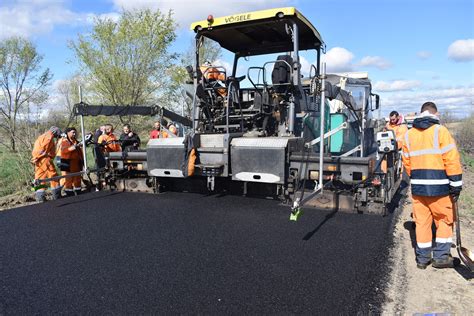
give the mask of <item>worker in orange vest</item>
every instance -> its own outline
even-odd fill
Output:
[[[389,121],[386,125],[384,130],[389,131],[387,130],[391,130],[394,132],[397,143],[398,150],[401,150],[402,146],[402,141],[405,134],[408,130],[407,125],[403,123],[403,117],[396,111],[392,111],[389,115]],[[381,168],[384,173],[388,172],[387,171],[387,161],[385,159],[382,161]],[[402,171],[403,167],[400,163],[400,167]]]
[[[61,160],[62,168],[61,166],[62,175],[67,177],[64,178],[64,189],[67,196],[72,196],[81,194],[81,183],[82,179],[81,175],[73,176],[67,176],[68,175],[72,173],[76,173],[81,171],[83,167],[83,153],[81,148],[82,144],[76,139],[76,135],[77,131],[74,127],[68,127],[65,132],[67,137],[63,137],[60,147],[61,153]]]
[[[213,66],[209,61],[205,61],[201,67],[200,65],[200,69],[202,73],[204,78],[208,80],[217,80],[224,81],[226,80],[226,76],[224,70],[219,69]]]
[[[98,139],[98,144],[100,144],[104,153],[113,152],[119,152],[121,151],[121,147],[116,137],[113,133],[113,126],[110,124],[106,124],[105,127],[104,134],[100,135]]]
[[[212,82],[214,87],[218,88],[217,91],[224,98],[227,94],[227,90],[225,87],[226,75],[225,70],[221,67],[214,67],[209,61],[205,61],[200,68],[203,77],[206,81],[210,83]]]
[[[58,176],[53,162],[56,152],[56,144],[55,140],[59,138],[61,134],[61,130],[57,126],[52,126],[48,131],[38,137],[35,142],[32,152],[32,157],[31,161],[34,165],[35,169],[35,180],[38,180],[50,178]],[[53,200],[61,197],[61,187],[58,181],[49,181]],[[37,202],[45,202],[45,188],[39,188],[34,195]]]
[[[163,138],[168,138],[170,137],[170,133],[176,136],[178,135],[178,130],[174,124],[173,123],[169,123],[167,126],[167,128],[162,131],[161,136]],[[169,134],[168,132],[169,130]]]
[[[432,102],[425,102],[421,108],[421,114],[413,121],[413,128],[406,133],[402,142],[403,160],[406,172],[410,176],[413,204],[413,215],[416,225],[416,259],[418,268],[425,269],[431,262],[434,268],[449,268],[454,266],[454,262],[450,252],[452,241],[453,219],[453,203],[457,203],[462,187],[462,171],[459,154],[454,140],[446,127],[440,125],[436,105]],[[432,243],[432,224],[434,220],[436,228],[436,236],[434,249]]]
[[[386,125],[385,128],[388,130],[393,130],[395,134],[399,150],[400,148],[401,150],[402,142],[403,138],[408,129],[406,124],[403,124],[403,117],[399,115],[400,114],[396,111],[392,111],[389,116],[389,121]]]

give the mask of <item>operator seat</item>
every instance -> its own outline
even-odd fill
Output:
[[[294,66],[293,65],[293,60],[291,56],[287,55],[281,55],[277,57],[277,62],[275,62],[274,67],[272,73],[272,82],[274,90],[277,94],[282,94],[286,93],[291,83],[291,76],[290,78],[291,71],[290,67]]]

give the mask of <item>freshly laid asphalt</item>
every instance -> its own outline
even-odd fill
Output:
[[[379,312],[383,298],[382,289],[388,268],[386,263],[393,216],[385,217],[306,210],[298,222],[289,222],[289,208],[271,200],[230,196],[207,196],[189,193],[150,194],[99,192],[0,212],[0,314],[177,314],[276,314],[349,314]]]

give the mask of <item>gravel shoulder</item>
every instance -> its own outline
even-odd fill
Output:
[[[415,235],[413,221],[411,217],[412,207],[411,198],[407,198],[404,203],[402,212],[399,217],[394,230],[394,246],[390,254],[392,269],[389,284],[387,285],[386,300],[383,308],[384,314],[397,315],[412,315],[416,313],[428,314],[433,313],[448,313],[452,315],[474,315],[474,309],[473,301],[474,295],[474,274],[462,265],[454,269],[436,269],[430,266],[425,270],[421,270],[416,267],[414,247]],[[461,233],[464,246],[474,248],[474,218],[465,215],[461,220]],[[458,256],[455,247],[451,252],[454,257]],[[465,209],[463,214],[467,213]]]

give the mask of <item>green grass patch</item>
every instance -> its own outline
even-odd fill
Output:
[[[20,191],[28,191],[30,188],[28,182],[32,180],[34,171],[32,166],[29,162],[30,154],[26,152],[21,153],[13,153],[6,150],[0,150],[0,159],[1,163],[0,168],[0,196],[8,195]]]
[[[470,194],[466,194],[466,192],[462,192],[459,199],[460,210],[461,214],[468,215],[472,217],[474,217],[474,197]]]
[[[474,155],[466,153],[465,151],[461,151],[461,160],[464,165],[468,168],[470,172],[474,172]]]

